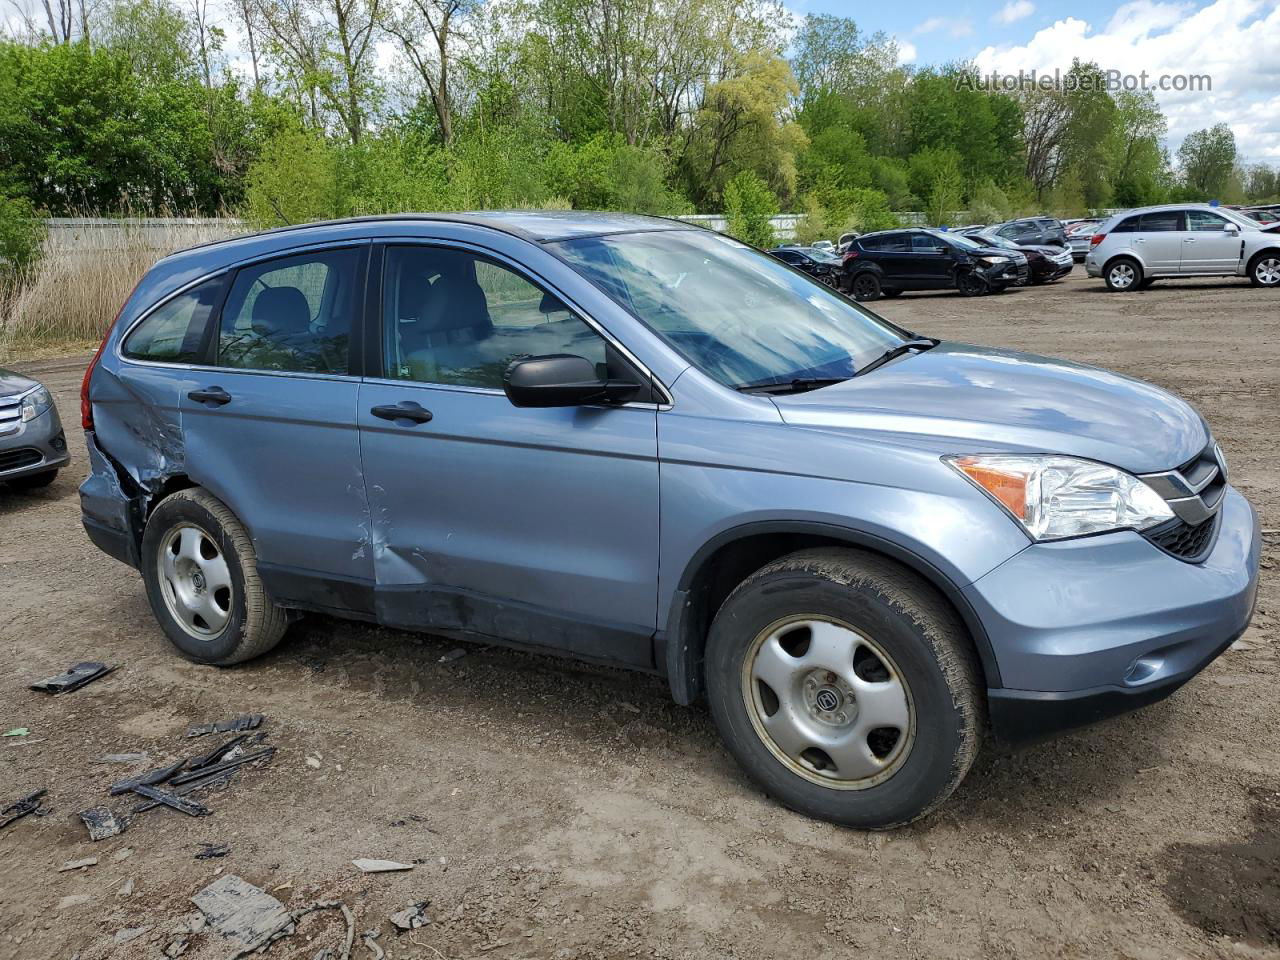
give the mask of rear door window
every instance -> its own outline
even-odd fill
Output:
[[[130,333],[123,346],[123,353],[126,358],[156,362],[181,363],[199,363],[209,319],[222,293],[225,275],[205,282],[171,299],[156,309]]]
[[[245,267],[238,272],[223,309],[217,345],[216,365],[230,368],[334,374],[347,374],[349,341],[361,298],[359,265],[364,255],[364,248],[349,247],[287,257]]]
[[[1166,211],[1145,214],[1141,215],[1138,228],[1138,232],[1170,232],[1183,230],[1183,214],[1179,211]]]

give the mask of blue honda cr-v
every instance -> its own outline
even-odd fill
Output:
[[[907,822],[935,808],[965,776],[988,729],[1017,740],[1152,703],[1188,680],[1248,626],[1255,597],[1260,538],[1254,510],[1227,482],[1225,460],[1200,415],[1181,400],[1151,385],[1079,364],[931,339],[900,328],[774,259],[722,235],[664,220],[600,214],[485,213],[367,219],[290,228],[198,247],[160,260],[130,297],[86,377],[82,411],[92,469],[81,489],[85,529],[102,550],[140,570],[158,622],[184,656],[229,665],[270,650],[299,611],[318,611],[395,626],[548,649],[664,675],[680,704],[705,695],[728,747],[761,787],[795,809],[844,824],[881,827]]]

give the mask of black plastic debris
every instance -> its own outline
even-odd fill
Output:
[[[29,689],[56,694],[71,692],[117,669],[98,662],[81,662],[73,666],[63,673],[31,684]]]
[[[260,726],[265,718],[263,714],[244,714],[225,720],[214,723],[193,725],[189,727],[186,734],[189,738],[202,736],[212,733],[240,732],[255,729]]]
[[[97,807],[80,812],[79,816],[86,826],[91,840],[96,841],[110,838],[124,832],[127,823],[121,819],[117,819],[112,811],[104,807]]]
[[[187,762],[188,771],[197,771],[210,766],[221,760],[229,753],[245,742],[248,738],[248,734],[241,734],[205,753],[192,758]]]
[[[133,788],[133,792],[147,799],[157,802],[190,816],[196,817],[209,815],[211,811],[207,807],[195,800],[177,795],[151,786],[139,784]]]
[[[404,909],[392,914],[389,919],[397,931],[411,931],[427,925],[431,923],[431,918],[425,913],[430,901],[424,900],[412,904]]]
[[[125,778],[112,785],[109,792],[113,796],[135,791],[138,786],[152,786],[164,783],[184,768],[186,761],[180,760],[173,764],[148,771],[134,777]]]
[[[195,854],[195,859],[202,860],[221,858],[227,856],[230,852],[230,846],[226,844],[213,844],[205,842],[201,844],[202,849]]]
[[[206,778],[212,778],[221,773],[259,760],[266,759],[274,755],[276,749],[273,745],[251,753],[245,753],[232,759],[226,759],[201,769],[191,770],[174,777],[171,782],[174,786],[178,786]]]
[[[0,830],[21,818],[31,814],[42,815],[40,800],[46,795],[47,789],[41,789],[14,802],[0,811]]]

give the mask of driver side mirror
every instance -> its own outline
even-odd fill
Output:
[[[1223,227],[1223,231],[1227,234],[1233,236],[1238,236],[1240,230],[1237,224],[1226,222]]]
[[[503,377],[504,392],[515,407],[534,408],[565,407],[599,403],[612,404],[624,403],[638,394],[642,388],[639,384],[618,380],[602,380],[591,362],[579,355],[555,354],[517,360],[511,363]]]

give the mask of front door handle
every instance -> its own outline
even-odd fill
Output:
[[[374,406],[370,411],[373,416],[390,421],[407,420],[417,424],[425,423],[431,421],[433,417],[432,413],[413,401],[403,401],[399,403]]]
[[[212,386],[206,388],[193,390],[188,393],[189,399],[210,406],[222,406],[232,401],[232,396],[222,388],[218,386]]]
[[[1184,243],[1192,243],[1196,242],[1195,238],[1193,237],[1186,237],[1188,238],[1184,238]]]

